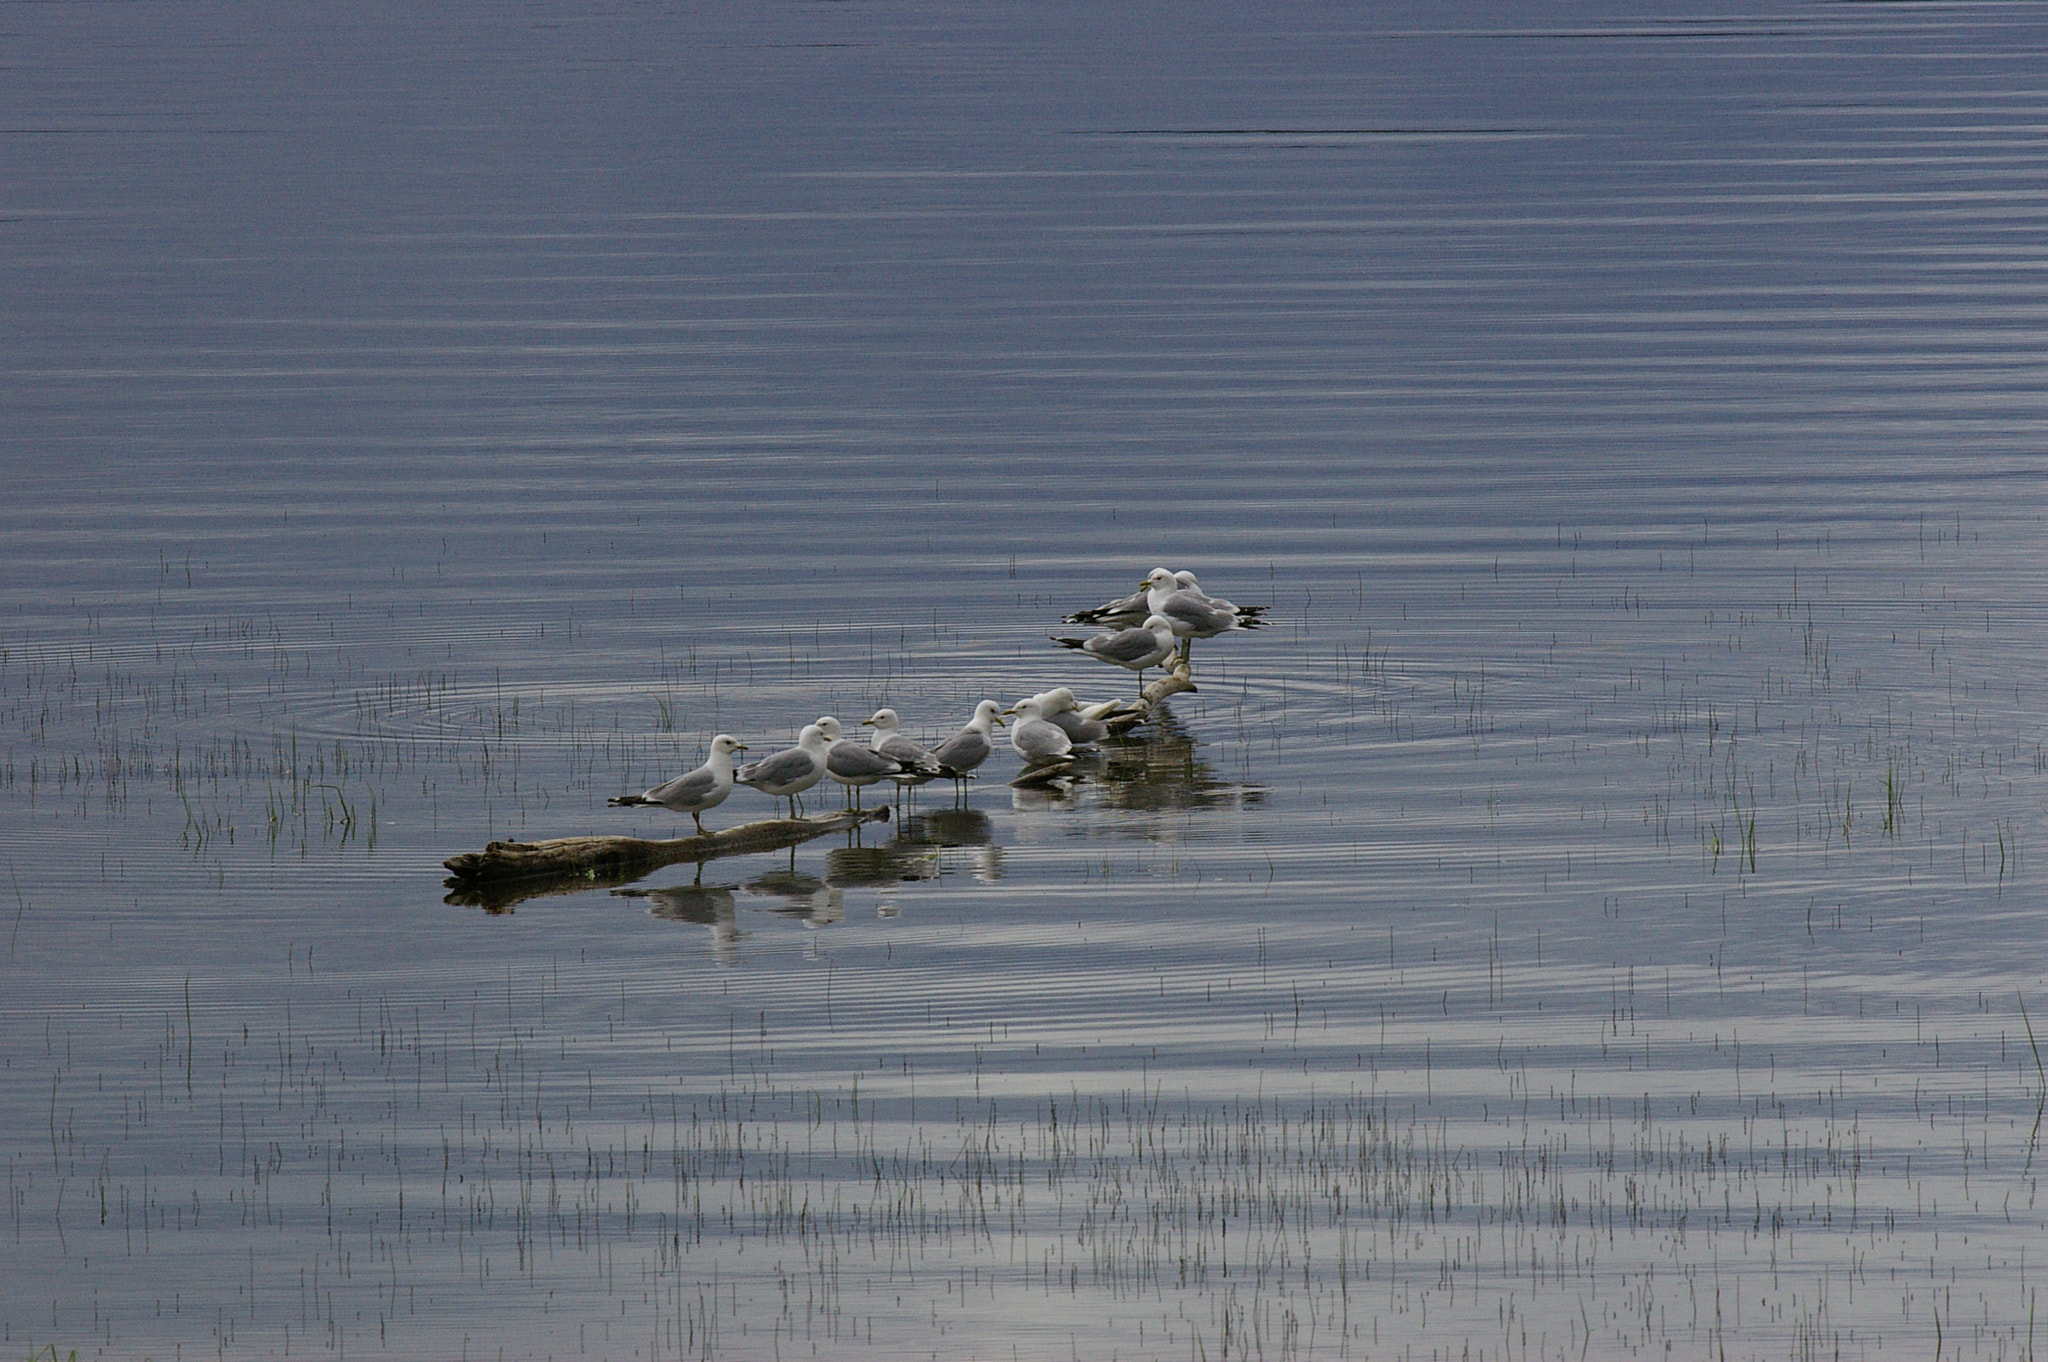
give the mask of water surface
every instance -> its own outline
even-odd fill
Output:
[[[8,875],[1,1343],[87,1355],[888,1356],[2032,1356],[2041,1234],[2042,636],[2043,27],[2027,8],[1832,5],[1705,11],[1130,7],[266,11],[55,4],[15,13],[0,118],[5,500],[0,509],[0,852]],[[1264,632],[1195,645],[1198,690],[1059,796],[1012,791],[1004,752],[958,803],[942,785],[861,836],[518,900],[451,895],[438,862],[496,837],[673,832],[677,820],[604,807],[694,762],[719,730],[772,750],[812,717],[894,706],[923,734],[1054,683],[1105,698],[1133,680],[1045,642],[1065,612],[1126,592],[1155,563],[1272,610]],[[768,812],[742,790],[712,825]]]

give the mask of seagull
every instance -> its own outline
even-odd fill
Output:
[[[1149,613],[1146,590],[1142,589],[1134,594],[1091,608],[1070,613],[1063,618],[1065,623],[1092,624],[1110,628],[1138,626]]]
[[[733,754],[747,749],[734,736],[720,733],[712,739],[707,760],[702,766],[641,794],[616,797],[608,801],[609,806],[661,806],[676,812],[688,812],[695,822],[698,834],[704,836],[700,813],[724,802],[731,792],[735,779]]]
[[[1011,731],[1011,745],[1029,768],[1064,763],[1072,757],[1073,744],[1065,732],[1045,717],[1043,700],[1034,696],[1019,701],[1005,713],[1018,716],[1018,721]]]
[[[734,777],[736,783],[755,788],[776,797],[786,797],[790,800],[791,818],[798,817],[798,795],[819,782],[826,773],[828,746],[824,731],[814,723],[801,730],[798,745],[738,769]]]
[[[969,778],[969,774],[986,760],[993,748],[991,727],[1002,725],[999,706],[991,700],[982,700],[977,705],[967,725],[932,751],[932,756],[939,762],[945,774],[959,783]]]
[[[1040,703],[1043,717],[1064,732],[1076,747],[1091,744],[1109,735],[1110,729],[1099,717],[1090,715],[1080,707],[1071,689],[1061,686],[1032,697]],[[1112,707],[1118,702],[1109,702]]]
[[[1239,616],[1241,624],[1247,628],[1261,627],[1265,622],[1262,617],[1269,607],[1263,605],[1239,606],[1223,598],[1208,595],[1200,586],[1193,571],[1182,570],[1174,573],[1176,587],[1202,597],[1218,608],[1232,611]],[[1149,587],[1145,594],[1149,595]]]
[[[905,763],[853,740],[842,738],[842,727],[836,716],[820,716],[815,725],[824,733],[828,744],[826,774],[835,782],[848,789],[851,800],[858,808],[859,788],[896,777],[908,772]]]
[[[1139,627],[1150,614],[1148,577],[1147,584],[1134,594],[1093,608],[1072,613],[1063,618],[1069,623],[1093,624],[1107,628]],[[1182,570],[1172,574],[1179,589],[1191,591],[1235,611],[1249,625],[1266,611],[1266,606],[1235,606],[1228,602],[1206,597],[1192,571]]]
[[[930,751],[900,733],[900,716],[891,708],[884,707],[862,723],[876,729],[870,744],[873,750],[897,761],[906,768],[905,773],[894,778],[902,785],[920,785],[949,772]]]
[[[1081,639],[1052,636],[1052,641],[1069,648],[1081,650],[1099,659],[1138,672],[1142,695],[1142,674],[1145,669],[1162,663],[1175,651],[1174,630],[1169,619],[1156,613],[1148,617],[1143,626]]]
[[[1261,621],[1243,619],[1234,606],[1182,588],[1173,573],[1163,568],[1154,568],[1145,579],[1149,607],[1155,616],[1165,617],[1175,635],[1182,640],[1181,657],[1187,658],[1193,639],[1210,638],[1222,633],[1260,627]]]

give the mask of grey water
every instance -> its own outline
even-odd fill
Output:
[[[0,96],[0,1015],[0,1351],[78,1357],[2034,1357],[2044,1227],[2044,581],[2048,448],[2048,17],[2009,4],[1552,5],[112,5],[10,6]],[[1193,645],[1196,685],[1062,792],[1013,791],[1004,748],[960,797],[935,784],[860,833],[612,882],[485,896],[445,885],[441,860],[500,838],[687,831],[687,820],[604,804],[695,764],[721,730],[764,753],[814,717],[892,706],[924,737],[1052,684],[1107,699],[1137,680],[1046,641],[1160,564],[1270,613],[1268,629]],[[771,801],[741,789],[707,824],[766,816]]]

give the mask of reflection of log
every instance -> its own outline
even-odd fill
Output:
[[[578,877],[615,883],[679,861],[704,861],[724,856],[780,849],[826,834],[890,818],[887,806],[868,810],[849,810],[808,818],[759,820],[714,833],[668,840],[650,840],[621,836],[589,836],[562,838],[533,843],[492,841],[483,852],[458,855],[443,862],[454,878],[450,886],[465,889],[500,881]]]

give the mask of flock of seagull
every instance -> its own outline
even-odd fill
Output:
[[[1060,767],[1112,731],[1108,720],[1142,706],[1122,699],[1083,706],[1064,685],[1018,701],[1006,711],[990,700],[980,700],[965,726],[935,747],[926,748],[903,734],[898,713],[885,707],[860,723],[875,730],[868,744],[846,736],[840,720],[827,714],[803,728],[796,745],[742,767],[734,758],[747,747],[729,733],[714,736],[704,765],[640,794],[614,797],[611,806],[658,806],[691,816],[700,835],[705,832],[700,815],[724,802],[737,784],[789,801],[791,818],[800,816],[799,795],[827,778],[846,788],[856,804],[862,788],[887,780],[903,788],[944,778],[963,783],[994,751],[993,729],[1011,716],[1010,743],[1028,771]],[[1144,670],[1168,665],[1189,666],[1193,641],[1261,627],[1265,606],[1240,606],[1203,592],[1193,572],[1154,568],[1134,594],[1065,616],[1067,623],[1096,625],[1106,631],[1086,638],[1051,637],[1055,643],[1137,673],[1141,697]]]

